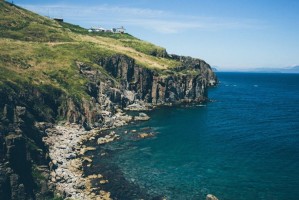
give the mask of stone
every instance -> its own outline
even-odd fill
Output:
[[[140,121],[145,121],[150,119],[150,118],[147,114],[143,113],[139,113],[139,116],[135,116],[134,119]]]
[[[103,179],[103,175],[99,174],[98,173],[97,178],[101,179],[102,177]]]
[[[100,180],[100,184],[105,184],[109,182],[108,180]]]
[[[219,199],[215,196],[211,194],[209,194],[206,196],[206,200],[217,200]]]
[[[49,174],[53,177],[56,177],[56,173],[53,171]]]
[[[88,162],[91,163],[92,161],[93,160],[88,157],[84,157],[83,160]]]
[[[93,151],[97,149],[94,147],[86,147],[81,149],[80,150],[80,154],[83,155],[88,151]],[[99,144],[99,143],[98,142],[98,144]]]
[[[155,135],[151,133],[141,133],[138,135],[138,139],[139,138],[145,139],[144,138],[152,137]]]
[[[98,144],[103,144],[107,143],[107,140],[104,138],[98,138],[97,143]]]

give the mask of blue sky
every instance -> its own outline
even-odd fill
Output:
[[[94,26],[99,26],[110,28],[123,25],[129,33],[139,38],[167,48],[168,52],[183,55],[187,55],[204,59],[210,64],[224,70],[244,70],[261,67],[285,67],[299,65],[299,1],[295,0],[182,0],[105,0],[98,1],[66,0],[61,1],[51,0],[14,0],[16,4],[43,15],[49,15],[53,17],[62,17],[68,22],[87,28]]]

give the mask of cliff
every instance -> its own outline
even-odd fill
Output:
[[[185,103],[199,103],[207,101],[207,87],[217,84],[217,79],[211,68],[205,61],[188,57],[173,55],[168,55],[165,49],[133,37],[127,34],[104,34],[89,33],[83,28],[45,18],[8,3],[0,2],[0,114],[0,199],[46,199],[53,198],[54,185],[48,185],[49,174],[53,167],[49,154],[48,148],[41,139],[47,135],[46,129],[53,126],[52,124],[62,121],[79,124],[88,129],[99,127],[106,127],[121,126],[112,117],[119,110],[148,110],[160,105],[171,105]]]

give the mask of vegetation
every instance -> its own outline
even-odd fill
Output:
[[[52,20],[45,17],[40,16],[36,14],[5,2],[1,1],[0,4],[0,38],[10,38],[18,40],[27,41],[51,42],[58,41],[70,41],[72,40],[69,36],[67,32],[63,28],[63,27],[56,22]]]
[[[156,70],[161,72],[161,74],[173,73],[171,69],[181,65],[181,63],[169,58],[165,49],[155,45],[138,39],[129,34],[97,33],[90,33],[85,29],[79,26],[53,20],[36,14],[6,2],[0,1],[0,86],[0,90],[4,89],[6,83],[10,83],[16,87],[23,87],[30,85],[41,88],[46,87],[54,88],[76,98],[88,98],[86,91],[86,85],[87,81],[79,72],[76,62],[83,62],[106,73],[104,69],[100,66],[98,61],[103,58],[118,54],[124,54],[134,59],[139,66]]]

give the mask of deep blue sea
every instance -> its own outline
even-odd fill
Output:
[[[299,200],[299,74],[234,73],[217,73],[220,82],[219,86],[209,89],[209,97],[212,101],[204,105],[192,107],[161,108],[150,112],[151,120],[130,126],[130,128],[139,131],[144,127],[150,127],[158,133],[154,138],[139,140],[129,140],[111,144],[122,150],[112,156],[108,161],[117,165],[127,180],[136,184],[153,194],[163,194],[169,199],[180,200],[205,199],[205,194],[212,193],[222,200]]]

